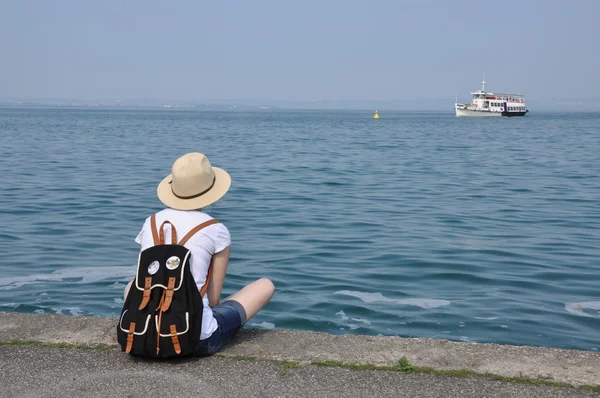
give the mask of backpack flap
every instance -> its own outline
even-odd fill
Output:
[[[189,266],[188,261],[191,252],[185,247],[178,245],[159,245],[148,248],[140,254],[135,282],[135,288],[143,293],[146,290],[152,290],[156,288],[169,289],[169,281],[173,280],[172,290],[176,291],[181,288],[185,269]]]

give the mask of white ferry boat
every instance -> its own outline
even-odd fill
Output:
[[[482,89],[471,93],[473,101],[469,104],[455,102],[456,117],[478,117],[523,116],[528,112],[524,95],[514,94],[506,94],[485,92],[485,75],[482,84]]]

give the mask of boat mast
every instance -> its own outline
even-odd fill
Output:
[[[486,84],[485,77],[485,71],[483,74],[482,88],[482,92],[485,92],[485,82]]]

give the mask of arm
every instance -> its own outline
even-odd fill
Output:
[[[214,307],[220,303],[220,297],[225,277],[230,255],[230,245],[223,250],[217,253],[212,256],[211,265],[212,268],[211,279],[208,286],[207,293],[209,302],[209,306]]]

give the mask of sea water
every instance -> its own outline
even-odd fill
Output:
[[[262,276],[272,279],[278,291],[267,307],[248,323],[249,327],[311,330],[321,332],[442,338],[470,342],[489,342],[599,350],[600,340],[600,113],[531,113],[521,118],[455,118],[452,112],[433,113],[381,112],[380,120],[373,120],[371,111],[221,111],[44,109],[4,108],[0,110],[0,311],[117,317],[120,312],[124,285],[133,277],[139,249],[134,240],[146,217],[162,208],[156,196],[156,185],[169,173],[173,161],[186,152],[199,151],[231,174],[233,184],[227,196],[206,211],[229,227],[233,243],[224,296]]]

